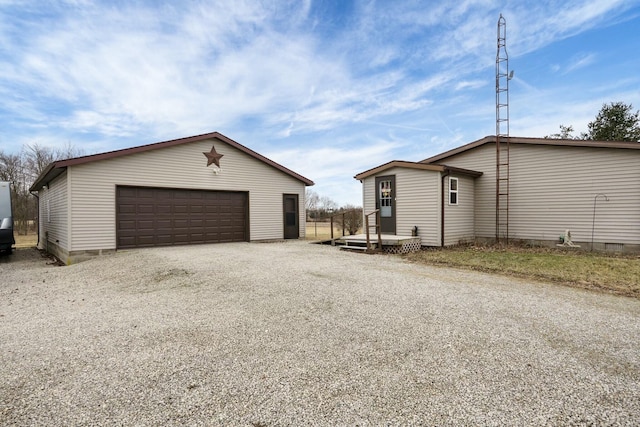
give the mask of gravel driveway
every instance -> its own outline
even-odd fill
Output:
[[[0,260],[0,425],[235,425],[258,426],[293,425],[638,425],[640,421],[640,300],[453,269],[413,265],[396,256],[352,254],[329,247],[297,241],[282,243],[244,243],[123,251],[68,267],[52,266],[34,250],[22,250]]]

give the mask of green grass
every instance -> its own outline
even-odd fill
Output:
[[[462,246],[451,248],[426,250],[406,255],[409,260],[417,263],[443,265],[546,281],[593,289],[640,298],[640,257],[615,255],[596,253],[536,248],[511,247],[506,249],[491,247]]]

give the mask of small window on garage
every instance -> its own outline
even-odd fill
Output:
[[[458,178],[450,177],[449,180],[449,204],[452,205],[457,205],[458,203]]]

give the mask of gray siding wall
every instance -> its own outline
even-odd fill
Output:
[[[305,185],[300,181],[218,140],[212,139],[105,160],[69,167],[68,177],[73,198],[70,208],[71,220],[71,244],[69,250],[77,251],[103,249],[114,249],[116,245],[115,202],[115,190],[117,185],[184,188],[189,189],[243,191],[249,192],[250,240],[283,239],[283,194],[299,194],[299,208],[300,238],[305,236]],[[220,161],[221,169],[219,174],[214,173],[212,166],[206,167],[206,157],[202,154],[211,150],[212,144],[223,157]]]
[[[39,219],[40,249],[46,248],[47,241],[54,244],[67,251],[69,250],[69,234],[68,197],[67,174],[63,173],[49,184],[49,189],[40,191],[39,194],[40,199],[39,204]]]
[[[444,179],[445,188],[445,245],[452,245],[467,242],[472,242],[475,238],[475,225],[474,221],[475,203],[475,193],[474,178],[452,174],[451,177],[458,179],[458,205],[449,205],[449,187],[450,181],[448,176]]]
[[[422,244],[426,246],[436,246],[440,244],[439,238],[440,234],[439,222],[440,210],[439,206],[440,194],[440,172],[401,168],[393,168],[380,173],[376,176],[395,175],[396,197],[396,235],[411,236],[413,226],[418,226],[418,233],[422,240]],[[375,210],[376,189],[375,184],[376,175],[365,178],[363,183],[364,205],[365,214]]]
[[[510,237],[515,239],[556,240],[567,229],[571,230],[573,241],[591,242],[594,200],[595,194],[604,193],[609,197],[609,203],[599,198],[597,204],[594,243],[640,244],[640,151],[636,150],[513,144],[511,148],[510,171]],[[476,182],[476,236],[490,238],[495,237],[495,145],[489,144],[443,160],[444,164],[485,172]]]

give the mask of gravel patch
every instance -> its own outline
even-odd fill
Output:
[[[257,426],[302,425],[639,425],[640,415],[640,300],[474,272],[411,264],[396,256],[352,254],[331,247],[293,241],[284,243],[254,244],[243,243],[123,251],[67,267],[53,266],[35,250],[20,250],[0,260],[0,425],[232,425]]]

